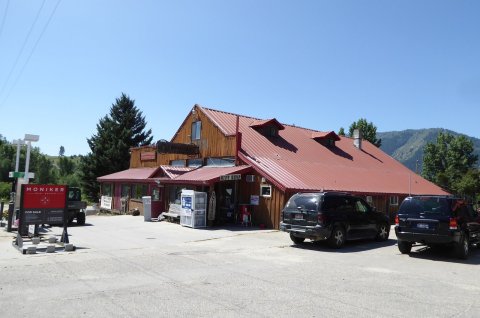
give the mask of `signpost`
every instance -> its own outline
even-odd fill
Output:
[[[20,216],[19,221],[16,244],[19,249],[23,246],[22,231],[30,225],[48,224],[53,223],[63,222],[63,230],[61,242],[65,243],[69,243],[67,228],[67,217],[68,213],[67,204],[67,200],[68,186],[64,185],[49,185],[27,184],[23,184],[21,190]]]
[[[220,176],[220,181],[232,181],[241,180],[241,174],[230,174],[228,175],[224,175]]]

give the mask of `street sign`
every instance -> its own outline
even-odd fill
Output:
[[[9,178],[24,178],[25,174],[25,172],[9,172]],[[29,179],[33,179],[35,176],[36,175],[32,172],[30,172],[28,173]]]

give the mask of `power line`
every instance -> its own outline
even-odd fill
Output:
[[[9,6],[10,0],[7,0],[7,2],[5,10],[3,17],[2,22],[0,25],[0,37],[1,39],[1,35],[3,31],[4,26],[6,19],[7,14]]]
[[[0,108],[3,106],[8,99],[10,95],[24,71],[37,46],[51,21],[61,1],[62,0],[58,0],[48,19],[46,24],[44,26],[38,38],[24,63],[13,84],[8,92],[6,96],[0,104]]]
[[[16,67],[21,56],[22,55],[26,45],[38,20],[38,19],[46,1],[47,0],[44,0],[41,5],[32,24],[19,52],[11,69],[1,89],[0,90],[0,96],[3,96],[2,95],[13,72]]]

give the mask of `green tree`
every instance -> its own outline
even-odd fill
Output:
[[[478,182],[478,177],[476,182],[474,177],[479,175],[475,167],[479,157],[473,153],[473,142],[462,135],[455,137],[452,134],[440,132],[435,143],[428,143],[424,149],[423,167],[422,176],[445,189],[458,195],[467,196],[472,196],[479,191]]]
[[[376,137],[377,131],[377,127],[371,122],[367,122],[367,120],[362,118],[356,122],[352,123],[349,128],[349,136],[353,138],[353,133],[355,129],[359,129],[362,133],[362,138],[369,141],[370,142],[377,147],[381,147],[381,139],[377,139]]]
[[[140,110],[135,106],[135,102],[122,92],[121,97],[116,99],[116,103],[111,106],[109,114],[102,118],[97,125],[97,133],[87,140],[91,152],[82,158],[80,166],[81,174],[81,181],[86,196],[93,201],[98,201],[99,187],[96,177],[128,169],[130,160],[129,148],[151,144],[153,138],[151,135],[151,130],[145,130],[146,124],[145,118]]]
[[[64,156],[65,150],[64,146],[60,146],[59,152],[59,156],[62,157]]]
[[[346,136],[345,131],[343,127],[341,127],[338,132],[338,135],[341,136],[345,136],[345,134]]]

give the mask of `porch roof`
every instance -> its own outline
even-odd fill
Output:
[[[243,166],[225,167],[216,167],[204,166],[183,174],[173,179],[163,181],[163,183],[170,184],[185,184],[206,185],[210,185],[220,180],[221,176],[233,174],[242,174],[253,170],[249,165],[241,165]]]

